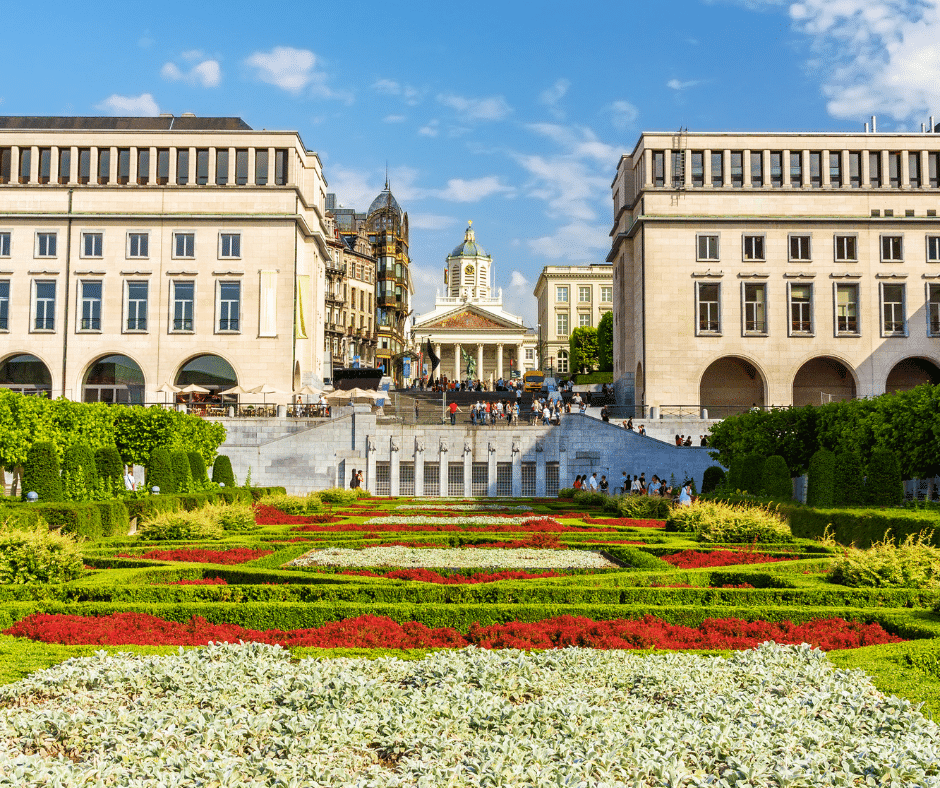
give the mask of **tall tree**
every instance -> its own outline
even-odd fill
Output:
[[[599,323],[597,330],[598,358],[600,371],[605,372],[613,370],[613,314],[611,310],[604,314]]]
[[[588,372],[598,365],[598,344],[597,329],[590,327],[580,327],[573,330],[569,338],[570,360],[572,369],[584,372]]]

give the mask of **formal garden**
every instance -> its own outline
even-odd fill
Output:
[[[780,785],[940,785],[940,645],[940,548],[936,547],[937,504],[902,500],[901,481],[912,459],[884,440],[854,447],[818,441],[796,459],[786,440],[753,450],[730,418],[715,437],[721,466],[710,470],[692,507],[649,496],[610,497],[567,489],[554,499],[388,499],[339,488],[296,497],[234,477],[210,425],[191,417],[150,409],[63,405],[47,401],[44,426],[19,433],[26,450],[0,445],[1,460],[21,478],[18,494],[0,505],[0,785],[304,786],[309,785]],[[148,490],[126,491],[121,466],[131,461],[148,467]],[[809,474],[810,506],[790,500],[795,470]],[[746,415],[753,433],[769,428],[756,413]]]

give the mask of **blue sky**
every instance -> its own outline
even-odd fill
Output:
[[[430,309],[447,253],[461,240],[467,220],[473,219],[478,240],[495,259],[497,278],[510,308],[535,323],[534,283],[543,265],[603,262],[612,222],[609,186],[621,154],[630,150],[643,130],[855,130],[871,114],[879,114],[879,131],[917,129],[931,112],[940,118],[940,0],[807,0],[803,2],[674,0],[668,3],[480,1],[460,8],[440,2],[360,3],[312,4],[125,2],[19,4],[5,13],[0,113],[48,115],[194,113],[241,116],[253,127],[299,130],[307,147],[320,153],[329,186],[343,205],[364,209],[383,186],[387,164],[393,192],[410,215],[416,310]]]

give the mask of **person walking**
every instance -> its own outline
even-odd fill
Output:
[[[133,466],[129,465],[125,467],[124,477],[123,477],[125,489],[129,491],[135,491],[137,486],[136,484],[136,480],[133,473]]]
[[[621,494],[625,495],[629,492],[630,484],[630,477],[623,470],[622,475],[620,490]]]
[[[597,492],[598,486],[597,474],[595,471],[592,475],[589,481],[589,487],[591,492]]]
[[[451,425],[454,426],[456,423],[456,414],[463,411],[458,407],[456,402],[451,402],[448,408],[449,408]]]
[[[602,475],[599,485],[600,492],[605,495],[609,494],[608,493],[609,485],[606,475]]]

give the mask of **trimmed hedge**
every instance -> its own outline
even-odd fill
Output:
[[[151,454],[150,460],[146,470],[146,486],[149,490],[155,487],[159,488],[161,494],[171,494],[176,492],[176,483],[170,453],[166,448],[158,447]]]
[[[193,488],[190,461],[187,452],[180,450],[171,452],[170,456],[174,480],[174,488],[171,492],[182,493],[187,493],[191,492]]]
[[[190,451],[187,455],[190,467],[191,477],[195,484],[202,485],[209,481],[207,474],[205,463],[202,457],[198,452]]]
[[[903,498],[903,483],[897,457],[891,450],[874,450],[869,463],[866,484],[866,502],[878,506],[897,506]]]
[[[232,488],[237,486],[231,464],[230,458],[226,455],[219,454],[215,459],[213,464],[212,481],[217,484],[223,484],[227,488]]]
[[[836,455],[834,474],[834,484],[832,504],[836,508],[863,504],[865,496],[864,471],[861,461],[857,453],[853,452],[842,452]]]
[[[39,511],[41,515],[51,528],[61,529],[64,533],[68,533],[88,539],[97,539],[109,534],[103,533],[101,511],[96,502],[76,502],[40,503],[30,505]]]
[[[761,480],[761,494],[774,500],[790,500],[793,496],[793,487],[789,469],[784,458],[779,455],[771,455],[764,464]]]
[[[98,475],[92,451],[85,444],[75,444],[65,450],[63,460],[61,478],[65,496],[73,500],[86,500],[91,492],[97,489],[98,481]]]
[[[41,502],[53,502],[62,500],[63,495],[59,464],[54,444],[50,442],[36,442],[30,448],[23,468],[22,483],[22,498],[25,502],[28,492],[36,492]]]
[[[108,500],[91,502],[99,509],[102,535],[106,537],[124,535],[128,533],[129,527],[129,515],[127,507],[123,501],[119,499]]]
[[[704,494],[712,492],[722,484],[726,479],[726,475],[724,469],[716,465],[704,469],[701,493]]]
[[[808,468],[807,491],[807,505],[818,508],[831,508],[833,504],[836,459],[834,453],[822,447],[812,455]]]
[[[765,456],[757,454],[752,454],[745,457],[743,462],[738,472],[740,476],[738,488],[756,495],[760,493]]]
[[[124,490],[123,476],[124,472],[124,464],[116,447],[112,446],[98,448],[95,452],[95,464],[99,478],[107,480],[110,491]]]
[[[841,544],[866,548],[875,542],[883,541],[889,531],[892,538],[900,542],[910,535],[914,535],[926,530],[934,530],[931,545],[940,546],[940,531],[935,530],[938,524],[936,514],[926,511],[898,509],[835,509],[817,510],[812,507],[787,507],[779,510],[788,516],[793,534],[801,538],[822,538],[828,526],[835,540]]]

